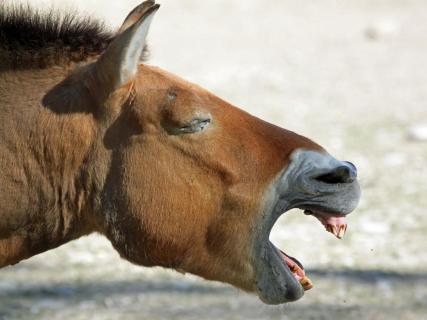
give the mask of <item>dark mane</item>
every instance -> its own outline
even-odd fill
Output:
[[[73,62],[83,61],[104,51],[115,35],[106,29],[103,23],[87,17],[79,17],[74,13],[68,13],[64,14],[54,10],[43,13],[28,6],[9,6],[1,5],[0,10],[0,69],[25,69],[44,68],[54,65],[63,65]]]

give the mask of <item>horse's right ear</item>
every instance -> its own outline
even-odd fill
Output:
[[[112,92],[130,82],[136,74],[141,55],[146,43],[146,39],[152,19],[160,6],[153,1],[149,0],[144,2],[138,6],[128,15],[119,31],[119,33],[95,64],[95,78],[98,93],[102,95],[101,99],[107,99]]]

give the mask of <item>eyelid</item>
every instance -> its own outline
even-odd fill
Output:
[[[179,128],[179,131],[182,133],[192,133],[199,132],[203,130],[211,123],[211,119],[209,118],[196,118],[192,120],[191,121],[191,122]]]

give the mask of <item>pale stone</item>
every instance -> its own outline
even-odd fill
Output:
[[[417,141],[427,141],[427,124],[422,124],[424,125],[416,125],[410,128],[408,132],[408,137],[410,140]]]

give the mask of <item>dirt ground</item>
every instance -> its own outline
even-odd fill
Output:
[[[422,135],[427,126],[427,3],[423,0],[352,0],[347,1],[317,0],[298,1],[278,0],[219,0],[215,1],[163,0],[149,36],[152,52],[151,63],[178,74],[209,89],[225,99],[266,120],[313,138],[338,158],[351,161],[358,165],[363,194],[360,206],[349,218],[349,231],[342,242],[325,232],[316,220],[294,210],[282,216],[274,228],[271,238],[280,247],[303,262],[316,287],[297,302],[281,306],[266,306],[255,297],[228,286],[157,268],[149,269],[134,266],[120,259],[107,240],[94,234],[0,271],[0,319],[274,319],[427,319],[427,139]],[[117,26],[137,1],[61,0],[61,7],[71,3],[93,16],[104,18],[113,27]],[[45,4],[49,1],[33,0],[34,5]]]

